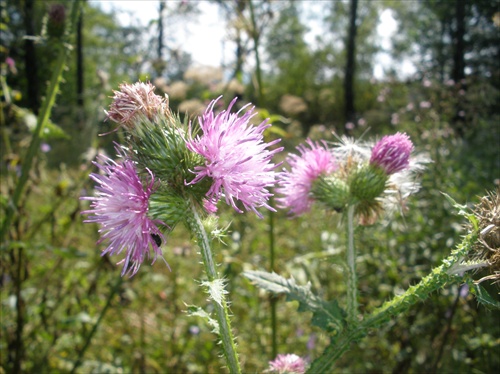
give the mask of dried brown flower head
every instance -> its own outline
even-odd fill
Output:
[[[168,116],[170,111],[168,104],[168,99],[160,96],[154,93],[155,87],[150,83],[137,82],[133,84],[121,84],[118,91],[114,91],[113,101],[107,113],[107,118],[123,126],[130,127],[134,127],[134,121],[138,115],[146,116],[149,120],[153,120],[160,114]]]
[[[489,264],[490,275],[484,277],[477,281],[477,283],[487,280],[493,280],[495,283],[500,282],[500,192],[500,188],[495,192],[491,192],[484,196],[476,206],[474,210],[474,214],[478,220],[479,234],[478,240],[474,247],[473,255],[476,260],[484,261]]]

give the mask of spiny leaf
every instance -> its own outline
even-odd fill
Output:
[[[271,273],[260,271],[247,271],[242,274],[259,287],[276,294],[281,294],[283,293],[287,295],[287,301],[295,300],[299,302],[299,306],[298,311],[309,311],[313,313],[312,320],[313,325],[317,326],[335,335],[342,331],[345,320],[345,313],[338,305],[336,301],[332,301],[328,302],[321,299],[310,290],[311,284],[309,283],[304,286],[297,285],[293,278],[287,279],[275,273]]]
[[[227,292],[224,288],[224,280],[222,279],[216,279],[211,282],[205,281],[201,283],[203,286],[207,287],[210,296],[215,302],[221,306],[224,299],[224,295],[228,293]]]
[[[189,316],[200,317],[206,320],[208,323],[212,328],[212,332],[216,334],[220,335],[220,331],[218,322],[215,319],[211,318],[210,314],[200,307],[193,305],[186,305],[187,307],[187,313]]]
[[[452,206],[458,211],[458,214],[463,216],[467,218],[471,223],[476,230],[477,230],[478,226],[478,222],[477,219],[474,214],[472,214],[469,208],[465,205],[458,204],[452,197],[447,194],[443,192],[441,192]]]
[[[486,307],[491,310],[500,310],[500,301],[496,300],[487,292],[485,288],[478,284],[473,284],[473,286],[471,289],[473,293],[476,297],[478,301]]]

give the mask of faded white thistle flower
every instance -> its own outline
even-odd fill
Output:
[[[137,82],[133,84],[124,83],[119,86],[119,91],[114,91],[113,101],[107,113],[107,118],[123,126],[130,128],[134,127],[135,120],[140,117],[144,116],[153,122],[158,115],[169,115],[168,98],[164,98],[154,93],[155,87],[150,83]]]

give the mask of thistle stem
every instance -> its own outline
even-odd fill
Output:
[[[228,307],[223,294],[221,293],[221,300],[214,300],[214,306],[219,327],[219,331],[223,350],[230,373],[241,373],[241,370],[230,323]],[[216,266],[214,261],[209,239],[197,210],[195,203],[191,202],[190,214],[188,220],[190,228],[195,235],[199,246],[208,280],[211,283],[220,279],[216,270]]]
[[[367,333],[369,329],[377,327],[389,321],[393,317],[401,315],[405,313],[416,303],[427,299],[431,293],[446,286],[463,280],[463,277],[453,274],[452,267],[465,256],[477,239],[477,233],[471,233],[464,238],[462,242],[440,266],[435,268],[417,284],[408,288],[404,294],[395,297],[391,300],[386,302],[367,316],[355,329],[348,331],[346,335],[333,339],[331,344],[326,348],[322,356],[315,360],[307,372],[312,373],[331,373],[333,365],[349,348],[352,342],[357,341],[364,337]]]
[[[354,205],[349,205],[347,212],[347,248],[346,259],[348,271],[347,284],[347,313],[348,323],[356,325],[357,323],[358,306],[357,299],[357,287],[356,264],[356,250],[354,244]]]

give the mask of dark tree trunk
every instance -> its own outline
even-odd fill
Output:
[[[466,86],[463,81],[465,77],[465,39],[464,37],[466,32],[465,19],[465,10],[466,0],[455,0],[455,28],[453,38],[454,42],[453,61],[452,79],[456,82],[455,83],[465,90]],[[465,113],[463,110],[465,102],[462,99],[457,102],[455,110],[456,113],[452,121],[452,123],[458,135],[462,136],[462,137],[466,135],[466,128]]]
[[[158,18],[158,49],[157,53],[158,57],[158,62],[155,67],[157,75],[160,76],[162,75],[165,66],[163,62],[163,50],[165,49],[165,45],[163,42],[163,30],[164,32],[163,18],[165,11],[166,5],[165,0],[160,0],[160,6]]]
[[[33,40],[25,39],[25,54],[24,58],[25,62],[25,69],[27,81],[28,105],[31,110],[37,115],[40,104],[38,78],[35,45]],[[34,21],[34,0],[26,0],[24,3],[24,19],[26,34],[28,36],[35,36]]]
[[[84,106],[84,78],[83,55],[83,38],[82,34],[83,22],[83,11],[81,11],[78,19],[77,26],[77,39],[76,44],[77,66],[77,104],[80,108]]]
[[[355,63],[355,42],[357,30],[356,20],[357,18],[357,8],[358,0],[350,0],[350,14],[349,29],[347,37],[347,60],[345,70],[344,87],[345,109],[345,117],[346,121],[353,121],[355,116],[354,97],[354,89]]]
[[[464,38],[466,30],[465,29],[465,8],[466,0],[455,0],[455,21],[454,44],[454,50],[452,79],[457,83],[458,83],[465,78],[465,38]]]
[[[233,76],[240,82],[242,82],[243,76],[243,67],[245,51],[244,48],[240,30],[238,27],[235,43],[236,41],[236,64]],[[237,6],[238,16],[241,16],[245,8],[246,3],[242,0],[237,1]]]

